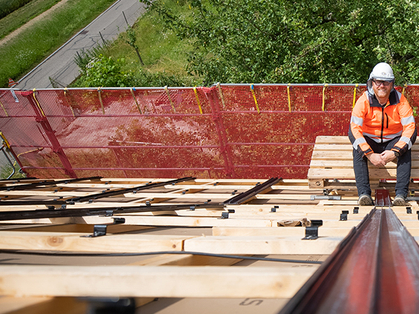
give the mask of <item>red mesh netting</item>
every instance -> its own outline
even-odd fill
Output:
[[[328,85],[218,85],[210,88],[83,89],[23,91],[0,90],[0,129],[10,143],[14,154],[25,172],[30,176],[46,178],[101,176],[106,177],[176,177],[193,176],[201,178],[306,178],[315,139],[317,135],[346,135],[349,127],[350,112],[354,101],[365,91],[365,87]],[[409,86],[404,92],[414,108],[419,100],[418,86]]]

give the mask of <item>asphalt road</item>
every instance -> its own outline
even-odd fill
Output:
[[[50,77],[61,87],[65,87],[71,83],[79,74],[79,69],[74,61],[74,57],[84,49],[86,50],[91,49],[102,42],[102,36],[104,40],[112,40],[116,38],[120,32],[126,31],[127,25],[125,17],[130,25],[133,25],[138,18],[145,10],[145,6],[137,0],[118,0],[109,8],[91,23],[58,49],[19,81],[15,88],[25,90],[53,88]],[[3,152],[0,150],[0,169],[9,164]],[[14,162],[13,156],[8,157]]]
[[[145,10],[145,6],[137,0],[118,0],[90,24],[78,33],[25,76],[21,79],[15,87],[22,90],[40,89],[58,87],[66,87],[79,75],[79,69],[74,60],[77,53],[82,51],[91,49],[106,40],[112,40],[116,38],[120,32],[126,31],[127,26],[126,19],[130,25],[133,25],[138,18]],[[52,86],[51,79],[56,83]]]

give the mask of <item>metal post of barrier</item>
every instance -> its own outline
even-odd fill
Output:
[[[220,104],[217,94],[217,90],[214,86],[208,93],[209,93],[208,97],[211,108],[212,118],[216,126],[219,142],[221,154],[224,160],[226,175],[226,177],[233,177],[234,173],[234,165],[232,160],[232,156],[230,148],[228,144],[225,127],[224,127],[221,115]]]
[[[77,176],[72,168],[71,164],[68,159],[59,142],[48,120],[37,99],[35,93],[35,89],[33,92],[22,94],[27,98],[33,109],[36,115],[36,122],[40,123],[48,138],[53,148],[53,152],[57,154],[61,161],[65,170],[65,173],[69,176],[73,178],[77,178]]]

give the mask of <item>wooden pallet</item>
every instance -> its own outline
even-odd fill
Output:
[[[355,180],[353,168],[353,159],[352,154],[353,148],[347,136],[318,136],[314,147],[308,175],[309,185],[312,188],[321,188],[327,186],[329,181],[344,180]],[[396,180],[396,173],[397,163],[391,162],[382,168],[378,168],[369,163],[370,182],[389,179]],[[419,178],[419,143],[416,143],[412,148],[412,178]]]
[[[134,213],[53,218],[2,221],[0,225],[0,313],[83,313],[95,297],[133,297],[143,313],[155,313],[159,309],[163,313],[196,313],[205,308],[207,313],[228,313],[246,310],[261,313],[276,313],[314,272],[320,264],[286,263],[244,260],[247,256],[293,259],[308,261],[324,261],[353,227],[359,224],[372,207],[361,207],[356,215],[353,210],[357,202],[357,194],[350,190],[334,191],[333,195],[324,195],[323,189],[309,189],[307,180],[282,180],[243,203],[206,209],[205,204],[221,203],[240,193],[248,191],[266,180],[191,180],[134,193],[130,192],[66,205],[67,210],[125,207],[145,207],[150,210]],[[42,202],[97,195],[103,191],[115,191],[155,182],[164,182],[170,179],[111,179],[88,180],[74,183],[62,183],[22,190],[1,190],[0,214],[5,211],[38,211],[48,209]],[[401,220],[413,235],[419,235],[419,222],[416,215],[408,215],[405,208],[395,208]],[[323,221],[317,240],[305,240],[305,227],[298,223],[318,219]],[[202,204],[201,207],[162,211],[154,211],[155,205]],[[92,237],[95,226],[109,224],[104,236]],[[103,256],[71,256],[75,253],[103,253]],[[349,212],[347,221],[340,221],[340,215],[344,209]],[[9,200],[13,202],[26,201],[31,203],[3,206]],[[115,253],[120,254],[131,253],[140,255],[129,256],[110,256]],[[413,214],[419,208],[416,202],[411,202]],[[0,187],[22,184],[0,182]],[[124,218],[123,224],[113,224],[116,218]],[[18,254],[4,250],[19,250],[27,253]],[[214,255],[196,255],[189,252],[209,253]],[[27,254],[47,252],[45,256]],[[57,205],[50,205],[58,212],[61,208]],[[70,255],[57,256],[50,252]],[[232,253],[235,257],[221,257]]]

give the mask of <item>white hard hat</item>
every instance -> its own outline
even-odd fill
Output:
[[[385,63],[386,62],[381,62],[376,65],[373,69],[370,75],[369,79],[374,79],[386,81],[392,81],[394,80],[394,76],[393,71],[389,64]]]
[[[374,92],[372,86],[372,81],[373,79],[385,81],[391,81],[394,83],[395,80],[393,71],[390,65],[384,62],[380,62],[382,63],[379,63],[375,66],[370,74],[369,79],[367,82],[367,86],[368,92],[370,95],[374,95]]]

